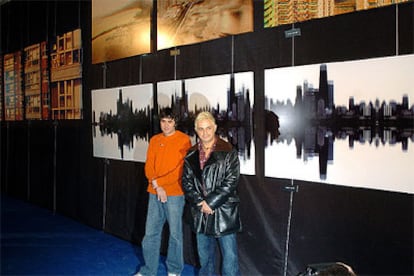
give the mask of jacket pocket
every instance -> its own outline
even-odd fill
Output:
[[[215,226],[216,234],[221,235],[237,232],[241,230],[241,224],[239,212],[239,203],[227,203],[215,210]]]

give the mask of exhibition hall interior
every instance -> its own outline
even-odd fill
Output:
[[[143,261],[141,249],[148,208],[148,183],[144,169],[149,140],[160,131],[160,109],[168,107],[177,115],[177,129],[189,135],[192,145],[198,142],[193,120],[200,111],[210,111],[217,123],[217,135],[237,149],[240,165],[238,188],[242,231],[236,235],[241,275],[311,275],[329,264],[340,262],[348,265],[359,275],[414,275],[414,169],[414,1],[347,0],[343,1],[209,0],[48,0],[42,1],[0,0],[1,39],[0,54],[0,99],[1,275],[135,275]],[[185,267],[181,275],[197,275],[199,267],[195,235],[184,219],[183,224]],[[166,224],[162,233],[158,275],[166,275],[165,258],[167,253],[169,230]],[[221,255],[217,254],[216,273],[220,274]]]

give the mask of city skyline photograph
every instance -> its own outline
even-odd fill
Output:
[[[94,157],[113,159],[128,161],[136,161],[145,162],[146,158],[146,151],[149,143],[150,127],[150,111],[153,107],[153,84],[142,84],[138,85],[92,90],[92,117],[93,139],[93,151]]]
[[[203,77],[190,79],[165,81],[157,83],[157,103],[158,109],[165,107],[171,107],[179,116],[178,128],[189,135],[193,144],[197,141],[194,129],[194,118],[199,111],[210,111],[215,116],[219,127],[217,133],[221,137],[234,145],[238,151],[241,167],[241,174],[255,175],[255,148],[252,122],[254,91],[254,77],[253,72],[240,72],[233,75],[229,74]],[[145,162],[148,142],[154,131],[152,127],[153,123],[158,124],[153,119],[154,112],[153,105],[153,88],[151,83],[139,85],[93,90],[92,95],[92,117],[94,157],[132,161]]]
[[[265,176],[272,177],[303,180],[308,181],[409,193],[414,193],[412,182],[414,175],[412,168],[414,161],[414,104],[414,90],[412,84],[412,72],[414,72],[414,55],[368,59],[362,60],[269,69],[265,71],[265,109],[275,113],[279,117],[280,127],[280,134],[277,139],[267,139],[265,151]]]
[[[212,112],[218,121],[219,128],[218,133],[221,137],[234,145],[238,148],[242,174],[255,175],[255,152],[254,141],[251,131],[245,129],[253,127],[251,121],[248,126],[227,128],[225,123],[232,120],[228,117],[232,112],[228,104],[232,97],[235,97],[233,105],[235,106],[236,112],[245,113],[245,111],[240,111],[243,105],[249,105],[247,110],[251,113],[253,108],[254,90],[254,77],[253,72],[240,72],[234,74],[233,81],[230,74],[216,75],[189,79],[160,82],[157,83],[157,96],[159,108],[171,105],[175,100],[175,105],[177,112],[187,114],[180,114],[181,119],[192,118],[200,111],[205,110]],[[189,134],[193,145],[197,141],[196,136],[193,130],[193,122],[192,120],[184,131]],[[249,97],[248,103],[244,102],[247,93]],[[237,116],[232,119],[239,121]],[[234,91],[229,91],[234,88]],[[218,119],[223,118],[223,121]]]

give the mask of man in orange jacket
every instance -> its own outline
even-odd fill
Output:
[[[183,244],[182,217],[185,200],[181,182],[183,170],[183,160],[187,151],[191,145],[190,138],[182,132],[176,129],[176,125],[177,119],[171,108],[166,108],[160,111],[160,125],[162,132],[153,136],[150,141],[147,153],[147,159],[145,165],[145,173],[149,183],[147,190],[149,194],[148,211],[147,215],[145,235],[142,241],[143,256],[145,261],[145,264],[136,275],[157,275],[162,231],[165,222],[168,222],[170,232],[166,262],[169,275],[179,275],[183,269],[184,265],[183,250]]]

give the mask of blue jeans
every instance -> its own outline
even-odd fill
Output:
[[[222,276],[233,276],[240,275],[238,257],[238,250],[237,246],[236,233],[226,235],[216,238],[211,236],[207,236],[201,233],[197,233],[197,245],[199,258],[201,267],[199,271],[199,275],[207,275],[209,276],[214,275],[215,269],[215,251],[216,239],[219,243],[222,256]]]
[[[182,215],[185,201],[184,196],[168,196],[166,204],[158,201],[156,195],[150,194],[149,197],[148,210],[146,224],[145,235],[142,241],[142,247],[145,264],[139,271],[143,276],[152,275],[157,275],[159,260],[161,240],[163,227],[166,221],[168,222],[170,234],[169,236],[168,249],[166,263],[169,274],[170,273],[180,274],[184,267],[183,246]]]

